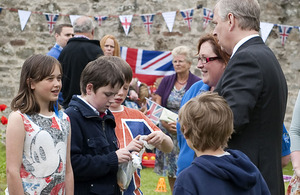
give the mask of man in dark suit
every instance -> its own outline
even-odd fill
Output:
[[[216,87],[215,91],[225,98],[229,104],[234,114],[234,124],[235,130],[228,144],[229,148],[240,150],[246,154],[259,169],[267,183],[272,195],[284,194],[284,189],[281,164],[281,150],[282,128],[286,108],[287,96],[287,86],[284,74],[274,54],[264,43],[259,35],[260,21],[260,7],[257,0],[221,0],[215,5],[213,22],[215,25],[214,34],[219,39],[219,43],[226,52],[232,56],[223,74]]]
[[[62,86],[63,106],[66,109],[73,95],[80,95],[80,79],[81,73],[85,67],[89,62],[94,60],[104,54],[100,46],[99,40],[93,40],[94,36],[94,29],[93,20],[89,17],[85,16],[81,16],[74,21],[73,27],[75,36],[69,40],[67,44],[62,51],[58,59],[61,62],[63,70]]]

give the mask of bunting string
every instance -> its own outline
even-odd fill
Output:
[[[107,18],[118,18],[127,37],[132,23],[132,17],[139,17],[144,24],[146,33],[149,35],[151,34],[151,30],[155,16],[156,15],[162,15],[169,31],[169,32],[173,32],[173,26],[175,22],[175,18],[178,13],[182,16],[182,20],[186,23],[190,31],[193,18],[194,12],[194,8],[187,9],[179,10],[167,12],[161,12],[146,14],[119,15],[102,15],[88,16],[94,19],[98,24],[100,28]],[[22,32],[24,30],[27,23],[32,13],[46,16],[46,21],[48,25],[49,33],[52,33],[53,30],[58,18],[61,17],[69,17],[72,25],[76,18],[80,17],[82,15],[74,15],[59,13],[45,13],[38,11],[31,11],[21,10],[14,8],[0,7],[0,14],[4,14],[3,10],[14,12],[18,12],[21,28]],[[274,27],[278,27],[278,32],[283,47],[292,29],[296,28],[300,33],[300,27],[298,26],[287,25],[279,24],[274,24],[265,22],[261,22],[260,26],[261,30],[261,37],[265,42]],[[209,22],[210,23],[213,18],[213,10],[208,8],[202,7],[202,5],[198,5],[195,9],[203,9],[202,20],[203,18],[203,29],[207,29],[206,28]]]

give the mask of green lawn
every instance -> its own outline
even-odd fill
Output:
[[[164,176],[167,189],[167,192],[155,192],[160,176],[155,173],[154,174],[153,168],[143,168],[141,172],[141,189],[144,193],[146,195],[156,195],[160,194],[167,195],[171,195],[171,191],[169,186],[168,183],[168,179]],[[6,187],[6,172],[5,153],[5,146],[2,144],[0,144],[0,195],[3,195]],[[290,164],[289,162],[288,166],[283,169],[283,174],[286,175],[291,175],[293,174],[291,162]],[[286,188],[288,184],[289,183],[285,183]]]

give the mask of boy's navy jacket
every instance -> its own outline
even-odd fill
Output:
[[[245,154],[237,150],[226,150],[232,155],[226,155],[219,157],[208,155],[203,155],[194,159],[192,165],[182,171],[176,180],[174,188],[174,195],[204,195],[208,194],[229,195],[269,195],[270,193],[266,183],[258,169]]]
[[[71,124],[71,161],[74,174],[74,190],[75,194],[104,194],[108,195],[113,194],[120,194],[120,190],[117,181],[118,159],[115,151],[118,149],[118,144],[114,129],[116,125],[114,119],[113,114],[108,110],[106,115],[102,118],[88,105],[75,95],[71,99],[69,106],[65,111],[70,118]]]

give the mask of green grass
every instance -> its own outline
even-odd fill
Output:
[[[155,192],[159,179],[162,176],[157,175],[153,170],[153,168],[143,168],[141,171],[141,189],[144,195],[156,195],[161,194],[166,195],[170,195],[172,194],[170,188],[167,177],[164,177],[166,185],[167,191],[168,192]]]
[[[153,168],[145,168],[141,170],[141,189],[145,195],[170,195],[172,194],[169,186],[167,177],[165,177],[164,176],[167,189],[167,192],[155,192],[160,176],[155,173],[154,174]],[[5,151],[5,146],[2,144],[0,144],[0,195],[3,195],[6,187],[6,161],[5,156],[6,158]],[[286,175],[293,175],[292,165],[290,162],[283,170],[283,174]],[[285,187],[287,188],[288,184],[289,183],[285,183]]]

